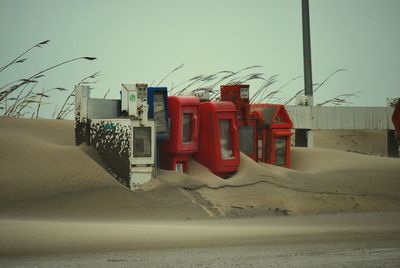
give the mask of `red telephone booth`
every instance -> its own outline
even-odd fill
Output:
[[[160,167],[164,169],[175,170],[181,172],[187,171],[188,167],[188,160],[191,155],[197,152],[199,143],[198,135],[199,129],[199,122],[198,118],[199,112],[199,106],[200,102],[198,98],[190,96],[170,96],[168,99],[168,105],[170,120],[170,131],[169,140],[160,141]]]
[[[226,178],[236,172],[240,163],[240,159],[237,124],[235,105],[231,102],[226,102],[204,102],[200,104],[200,120],[199,141],[200,145],[197,154],[194,155],[194,159],[208,168],[213,173],[221,177]]]
[[[290,143],[291,129],[293,126],[292,122],[284,106],[276,104],[252,104],[250,107],[251,114],[258,119],[258,155],[259,161],[285,167],[290,167]]]
[[[244,153],[253,159],[253,160],[258,161],[257,144],[257,119],[250,116],[249,91],[249,85],[221,85],[221,101],[230,101],[234,103],[236,107],[237,111],[238,124],[238,128],[240,151]]]

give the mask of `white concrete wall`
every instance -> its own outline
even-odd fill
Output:
[[[285,106],[293,122],[295,128],[299,128],[319,130],[390,130],[394,129],[391,119],[394,110],[393,107],[325,107],[289,106]]]

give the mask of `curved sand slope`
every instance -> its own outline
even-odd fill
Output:
[[[99,219],[114,221],[143,219],[203,219],[211,217],[251,217],[275,214],[335,213],[357,211],[400,211],[400,159],[392,159],[324,149],[306,149],[294,148],[291,153],[293,170],[257,163],[242,154],[239,171],[228,180],[220,179],[196,162],[191,160],[189,174],[180,174],[170,171],[160,170],[158,177],[144,186],[142,190],[132,192],[126,189],[105,171],[95,152],[86,146],[74,147],[74,126],[72,121],[15,119],[0,118],[0,218],[45,218],[90,220]]]

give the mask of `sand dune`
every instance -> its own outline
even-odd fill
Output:
[[[108,187],[120,187],[116,182],[106,173],[77,147],[73,146],[74,139],[73,124],[69,121],[37,120],[38,121],[24,119],[16,120],[2,118],[0,122],[1,132],[1,147],[2,153],[0,157],[1,167],[1,185],[0,192],[2,203],[7,203],[20,200],[31,201],[40,199],[67,192]]]
[[[180,174],[170,171],[160,170],[157,178],[145,185],[142,190],[130,192],[107,173],[93,150],[87,146],[74,147],[73,121],[16,119],[0,118],[1,129],[0,144],[2,151],[0,158],[1,168],[0,192],[1,200],[0,210],[1,216],[16,217],[51,217],[98,219],[145,219],[158,217],[170,219],[258,216],[274,214],[331,213],[355,211],[391,211],[400,209],[400,160],[325,149],[292,148],[292,170],[255,162],[242,154],[239,171],[228,180],[222,179],[209,172],[207,168],[191,159],[188,174]]]
[[[79,147],[74,146],[73,121],[37,120],[16,119],[0,118],[0,146],[1,150],[0,161],[0,217],[33,218],[47,217],[52,218],[93,219],[103,219],[116,220],[158,217],[162,219],[184,219],[188,217],[199,218],[207,217],[203,210],[194,206],[177,188],[162,189],[159,195],[157,191],[149,192],[144,195],[139,192],[134,193],[125,188],[110,175],[101,166]],[[168,212],[169,207],[181,207],[175,214]]]
[[[78,243],[83,251],[121,250],[126,245],[133,250],[141,241],[151,249],[154,245],[153,240],[160,236],[160,243],[168,248],[167,240],[176,246],[190,245],[192,240],[199,240],[200,245],[205,247],[210,240],[218,246],[239,245],[242,240],[251,245],[254,241],[269,240],[271,233],[259,227],[267,223],[265,216],[274,215],[293,215],[343,213],[345,220],[352,212],[375,212],[366,218],[390,217],[382,213],[395,212],[393,217],[397,220],[400,209],[400,160],[325,149],[292,148],[292,170],[255,162],[242,154],[239,171],[229,179],[220,179],[194,160],[190,160],[190,169],[186,175],[160,169],[157,177],[135,192],[129,191],[103,169],[103,164],[93,149],[84,145],[78,147],[74,146],[73,121],[13,119],[0,117],[0,236],[7,238],[0,241],[0,255],[56,252],[68,252]],[[203,219],[241,218],[245,222],[212,221],[216,228],[206,229],[207,221]],[[259,218],[246,229],[225,228],[228,224],[238,225],[250,223],[249,217]],[[180,231],[169,229],[177,225],[189,231],[180,238]],[[72,232],[72,238],[65,237],[64,232]],[[133,242],[126,242],[129,237],[136,237]],[[143,228],[153,224],[160,224],[155,227]],[[200,232],[194,238],[191,232]],[[299,218],[294,218],[294,226]],[[142,235],[154,232],[151,236]],[[113,247],[107,247],[108,241]]]

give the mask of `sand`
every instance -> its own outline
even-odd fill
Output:
[[[359,232],[365,235],[370,232],[399,238],[400,200],[400,159],[396,159],[321,148],[292,148],[292,170],[255,162],[243,154],[238,172],[227,180],[215,176],[206,168],[191,159],[188,174],[180,174],[170,171],[160,170],[157,177],[135,192],[129,191],[106,172],[101,161],[93,149],[84,145],[78,147],[74,146],[74,122],[66,120],[41,120],[0,118],[0,240],[0,256],[35,254],[61,254],[73,252],[103,252],[127,250],[149,250],[160,247],[164,248],[244,246],[264,244],[268,241],[284,237],[289,244],[292,236],[313,234],[319,237],[335,233],[345,234]],[[319,229],[318,224],[309,224],[325,218],[324,226]],[[287,227],[279,230],[280,223]],[[330,223],[336,221],[338,229]],[[290,219],[285,223],[280,219]]]
[[[246,218],[232,220],[222,219],[218,220],[184,221],[141,221],[117,223],[104,221],[100,222],[28,220],[0,220],[0,228],[3,233],[1,244],[2,251],[0,256],[55,254],[68,254],[84,252],[106,252],[165,249],[172,248],[193,248],[204,247],[215,248],[223,246],[250,246],[294,243],[298,240],[308,239],[335,242],[339,240],[343,242],[350,239],[346,236],[352,235],[361,239],[366,239],[365,234],[374,234],[378,240],[383,238],[393,241],[398,241],[400,237],[400,213],[361,213],[348,215],[326,215],[316,218],[306,216]],[[310,238],[311,233],[314,237]]]
[[[384,156],[388,156],[387,139],[387,130],[314,130],[314,146],[320,148],[332,149],[352,152],[356,152],[369,155]]]

